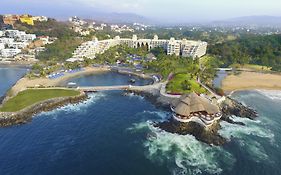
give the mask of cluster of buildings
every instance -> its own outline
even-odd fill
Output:
[[[129,26],[125,25],[120,26],[118,25],[111,25],[110,28],[111,26],[111,31],[118,32],[116,33],[129,32],[134,32],[135,30]]]
[[[13,26],[17,21],[30,25],[34,25],[34,21],[44,22],[48,21],[48,18],[45,16],[32,16],[27,14],[23,15],[17,15],[9,14],[5,14],[7,15],[3,15],[3,22],[4,24]]]
[[[136,30],[143,30],[147,29],[148,26],[139,23],[135,23],[131,26],[127,25],[120,25],[114,24],[110,25],[103,23],[99,23],[99,24],[95,22],[88,22],[76,16],[69,18],[69,22],[72,24],[72,28],[75,32],[80,33],[80,35],[84,36],[88,35],[93,31],[111,30],[111,31],[119,33],[126,32],[133,32]]]
[[[149,26],[144,24],[138,23],[134,23],[133,26],[135,30],[140,31],[144,31],[149,27],[151,26]]]
[[[96,38],[95,40],[86,42],[81,45],[74,51],[72,60],[81,60],[81,58],[87,58],[94,59],[97,54],[102,54],[111,47],[118,45],[125,44],[133,48],[145,47],[149,50],[154,48],[161,47],[165,49],[168,55],[173,55],[185,57],[199,58],[206,54],[207,46],[207,42],[197,41],[193,41],[184,39],[182,40],[175,40],[173,37],[169,40],[158,39],[156,34],[153,39],[138,39],[136,35],[131,38],[121,38],[117,36],[113,39],[98,41]]]
[[[90,23],[76,16],[72,17],[71,18],[70,16],[69,21],[72,25],[71,29],[72,28],[76,33],[78,33],[83,36],[87,36],[88,35],[92,32],[98,30],[103,30],[105,26],[106,28],[107,26],[107,25],[103,23],[98,26],[97,26],[95,22]]]
[[[18,60],[35,61],[35,56],[38,52],[46,50],[43,46],[47,44],[50,44],[56,39],[52,38],[47,37],[49,36],[44,36],[38,37],[34,34],[27,34],[26,32],[17,30],[0,30],[0,59],[3,60],[8,60],[13,61]]]

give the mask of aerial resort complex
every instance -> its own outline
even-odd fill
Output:
[[[213,104],[205,98],[197,95],[197,94],[193,92],[188,95],[183,95],[178,99],[174,101],[171,107],[172,111],[174,112],[173,117],[176,120],[180,122],[186,123],[191,122],[195,122],[205,127],[207,127],[211,125],[222,117],[222,113],[220,112],[219,107]]]
[[[167,55],[173,55],[185,57],[199,58],[206,54],[207,46],[207,42],[199,41],[186,40],[186,39],[181,40],[177,40],[174,38],[170,38],[170,40],[159,39],[156,34],[153,39],[138,39],[137,35],[133,35],[133,38],[121,38],[117,35],[114,39],[110,39],[98,41],[97,38],[92,41],[88,41],[82,44],[75,50],[73,54],[73,58],[70,58],[69,61],[80,61],[84,58],[88,58],[92,59],[95,58],[96,54],[101,54],[113,46],[120,45],[124,44],[132,48],[146,47],[149,50],[159,47],[163,48],[166,51]]]

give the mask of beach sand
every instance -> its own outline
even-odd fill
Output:
[[[275,90],[281,90],[281,75],[275,74],[264,73],[252,72],[242,72],[241,74],[237,75],[230,75],[225,78],[222,83],[222,89],[227,92],[233,91],[236,90],[249,90],[256,89]]]

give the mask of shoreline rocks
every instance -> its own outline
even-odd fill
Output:
[[[244,105],[236,100],[233,99],[229,97],[227,97],[225,101],[221,103],[220,107],[226,119],[226,116],[230,116],[233,115],[238,116],[244,118],[248,118],[252,120],[253,120],[258,117],[258,116],[257,112],[253,109]]]
[[[222,118],[207,128],[204,127],[194,122],[185,123],[181,123],[173,119],[172,116],[167,120],[162,122],[154,123],[154,126],[159,128],[167,132],[181,134],[179,135],[184,135],[189,134],[194,136],[198,140],[210,145],[214,145],[219,146],[223,145],[229,141],[225,138],[221,136],[218,132],[221,129],[220,122],[222,120],[232,124],[245,126],[245,124],[241,122],[236,122],[231,119],[230,116],[235,115],[239,117],[245,117],[254,120],[258,115],[256,111],[229,97],[227,97],[225,101],[221,103],[220,107],[223,114]],[[152,103],[157,106],[165,109],[169,109],[170,105],[175,99],[175,98],[170,97],[162,95],[159,91],[155,90],[147,91],[132,91],[132,90],[128,92],[144,97]]]
[[[218,130],[221,128],[219,122],[217,122],[212,125],[207,129],[196,123],[195,122],[183,123],[176,121],[171,118],[169,120],[162,122],[156,123],[153,125],[167,132],[180,134],[181,135],[185,135],[189,134],[194,136],[197,140],[201,141],[210,145],[214,145],[219,146],[224,144],[228,141],[227,140],[218,134]]]
[[[81,94],[77,96],[71,97],[64,97],[49,99],[32,105],[20,111],[16,112],[0,112],[0,127],[4,127],[19,124],[23,124],[31,121],[33,116],[39,113],[44,112],[50,111],[63,106],[70,104],[74,104],[79,103],[87,99],[89,97],[83,92],[81,92]]]

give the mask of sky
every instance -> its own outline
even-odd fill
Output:
[[[193,22],[197,21],[202,22],[212,21],[244,16],[262,15],[275,16],[281,16],[281,0],[0,0],[0,14],[14,13],[18,14],[27,13],[34,15],[44,15],[63,19],[75,15],[83,17],[90,17],[96,13],[109,13],[113,12],[122,13],[133,13],[150,18],[151,19],[169,22]]]

